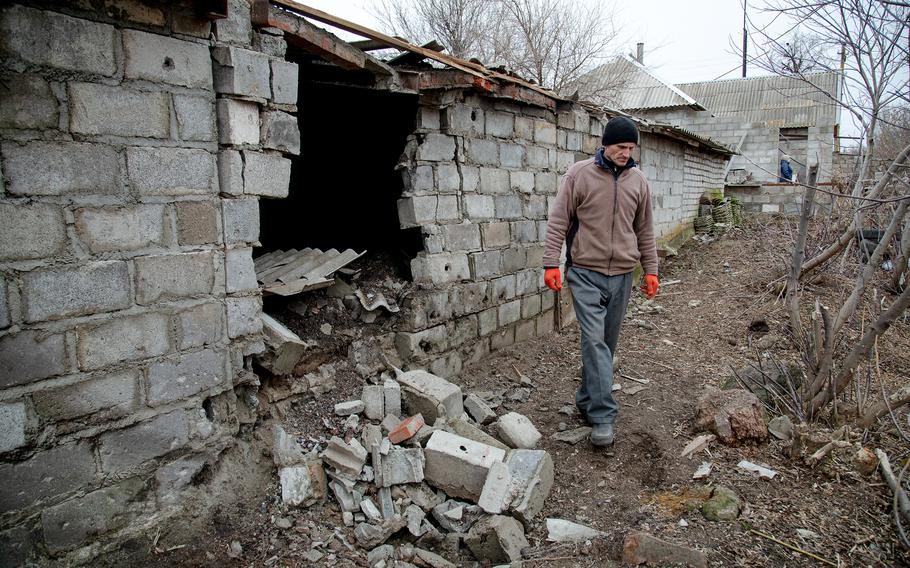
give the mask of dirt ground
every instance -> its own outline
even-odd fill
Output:
[[[454,378],[466,392],[487,391],[503,394],[499,414],[512,409],[528,416],[544,436],[539,446],[552,454],[557,480],[542,513],[527,531],[531,545],[521,566],[618,566],[623,538],[629,531],[642,530],[666,540],[703,551],[711,566],[910,566],[892,523],[891,492],[876,473],[865,478],[851,461],[855,448],[839,449],[814,468],[787,456],[786,443],[774,440],[760,445],[735,448],[714,444],[687,459],[679,456],[685,444],[695,436],[694,417],[697,399],[706,387],[724,385],[736,370],[761,357],[784,361],[797,359],[787,333],[787,314],[768,284],[786,265],[794,229],[785,218],[760,216],[749,219],[746,226],[705,244],[691,239],[676,256],[662,261],[660,294],[651,303],[636,294],[623,327],[619,350],[620,415],[616,443],[608,452],[584,442],[573,445],[550,438],[558,430],[583,426],[579,417],[560,411],[572,403],[580,372],[579,333],[574,323],[558,333],[500,351]],[[338,507],[331,502],[312,509],[287,509],[280,502],[277,480],[257,502],[216,511],[207,538],[152,558],[153,565],[262,566],[366,566],[365,552],[354,545],[352,530],[343,525]],[[363,382],[346,365],[340,364],[336,390],[318,400],[308,399],[292,407],[282,422],[307,446],[340,431],[342,421],[330,413],[334,402],[356,397]],[[910,327],[905,316],[879,341],[879,373],[888,388],[905,383],[910,372]],[[910,453],[910,446],[889,417],[868,431],[853,431],[851,441],[886,451],[898,471]],[[740,518],[731,522],[708,522],[698,511],[706,488],[723,485],[733,490],[744,504]],[[558,517],[586,524],[606,534],[584,545],[562,545],[546,542],[545,518]],[[811,426],[811,438],[821,446],[839,424],[832,417]],[[770,481],[737,468],[742,459],[766,465],[779,473]],[[835,298],[841,279],[831,274],[812,290]],[[691,479],[701,462],[712,462],[712,473],[704,480]],[[458,565],[474,565],[468,552],[458,556],[443,554]],[[750,332],[750,323],[762,319],[768,323],[768,332]],[[896,414],[897,423],[910,432],[906,408]],[[227,555],[234,540],[243,549],[232,558]],[[648,381],[638,393],[625,392],[642,380]],[[521,386],[518,372],[530,379],[534,386]],[[851,399],[839,402],[844,410],[856,404]],[[819,557],[795,551],[771,538]],[[873,381],[871,391],[877,397],[878,383]],[[180,542],[171,535],[168,544]]]

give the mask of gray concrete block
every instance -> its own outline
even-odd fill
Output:
[[[177,348],[181,350],[213,344],[221,341],[224,335],[224,306],[219,302],[208,302],[180,312],[176,316],[176,328],[177,334],[176,338]]]
[[[191,88],[212,89],[212,65],[208,47],[203,44],[125,28],[122,33],[125,64],[124,76],[129,79],[138,79],[172,84]]]
[[[528,523],[541,511],[554,483],[554,465],[551,457],[545,450],[517,449],[509,452],[506,461],[513,488],[513,497],[509,507],[510,512],[523,522]]]
[[[18,74],[9,73],[4,89],[0,89],[0,127],[4,128],[27,129],[54,129],[58,128],[59,104],[47,81],[38,75]]]
[[[229,337],[234,338],[246,335],[261,333],[262,329],[261,315],[262,311],[261,297],[252,297],[226,298],[227,328]]]
[[[545,148],[537,146],[529,146],[525,148],[526,163],[529,168],[546,169],[550,167],[549,155],[549,151]]]
[[[530,194],[534,189],[534,173],[526,171],[512,171],[509,173],[510,179],[510,187],[513,192],[515,191]]]
[[[515,328],[515,342],[522,342],[527,341],[535,337],[536,331],[536,320],[534,319],[520,321]]]
[[[214,155],[204,150],[196,149],[153,147],[132,147],[127,149],[128,172],[131,186],[144,195],[177,195],[213,193],[217,191],[217,181]]]
[[[428,130],[437,131],[441,129],[440,109],[421,106],[419,109],[418,118],[418,128]]]
[[[383,387],[379,385],[365,385],[362,390],[361,399],[364,405],[364,414],[368,419],[375,420],[380,420],[385,417],[384,404],[384,394]]]
[[[410,169],[402,170],[402,175],[406,189],[411,192],[420,192],[431,191],[435,189],[433,173],[433,166],[427,165],[423,165]]]
[[[450,496],[469,499],[476,502],[480,497],[486,477],[493,463],[503,461],[506,453],[501,449],[474,441],[442,430],[436,430],[427,442],[424,450],[425,462],[425,477],[428,482],[444,491]]]
[[[25,403],[20,401],[11,403],[0,403],[0,453],[4,453],[26,445],[26,414]]]
[[[15,204],[11,203],[0,203],[0,244],[0,260],[25,260],[52,257],[61,253],[67,245],[66,227],[62,208],[55,205],[36,203]]]
[[[499,305],[499,317],[500,325],[503,326],[508,325],[517,321],[521,318],[521,299],[517,299],[503,304]]]
[[[400,417],[402,412],[401,406],[402,402],[400,385],[394,379],[386,379],[383,383],[382,387],[384,406],[384,411],[385,415],[391,415],[396,417]]]
[[[495,202],[492,196],[486,195],[469,195],[463,196],[466,218],[471,220],[490,219],[495,217]]]
[[[93,370],[126,361],[140,360],[165,354],[170,350],[170,322],[168,316],[162,313],[151,313],[134,316],[121,317],[95,325],[85,325],[77,328],[77,355],[80,367],[85,370]]]
[[[537,222],[524,220],[522,221],[515,221],[511,223],[511,233],[513,242],[520,243],[530,243],[537,242]]]
[[[498,433],[500,439],[513,448],[533,449],[540,440],[541,435],[530,420],[525,416],[515,412],[510,412],[500,417],[493,426]]]
[[[207,461],[205,455],[189,455],[177,459],[159,468],[155,475],[157,497],[159,505],[168,506],[180,505],[184,498],[183,491],[192,484],[193,480],[202,470],[205,466]]]
[[[194,353],[182,353],[176,358],[154,363],[148,368],[148,405],[157,406],[191,397],[203,391],[229,383],[228,360],[226,350],[208,348]]]
[[[125,415],[134,409],[139,402],[139,387],[141,376],[138,369],[131,369],[112,374],[94,377],[82,382],[58,388],[36,392],[32,396],[36,411],[44,419],[48,421],[67,420],[101,412],[108,419]]]
[[[516,195],[496,195],[494,203],[496,219],[514,219],[521,218],[523,212],[522,201],[520,197]]]
[[[240,151],[223,149],[219,151],[217,159],[218,166],[219,188],[220,193],[225,195],[236,196],[242,195],[244,189],[243,170],[244,166]]]
[[[116,149],[108,145],[73,142],[45,142],[35,141],[22,145],[6,142],[2,144],[3,166],[6,182],[6,191],[13,195],[59,195],[71,193],[98,194],[108,195],[122,193],[119,159]]]
[[[376,478],[381,480],[381,487],[390,487],[401,484],[420,483],[424,480],[424,470],[425,458],[422,448],[415,448],[411,449],[392,449],[386,454],[380,456],[381,472]]]
[[[557,174],[552,172],[541,172],[535,174],[535,192],[542,194],[556,194],[558,189],[558,183]]]
[[[483,165],[498,166],[500,162],[499,153],[499,145],[494,141],[482,139],[467,139],[465,142],[465,147],[467,158],[471,163]]]
[[[173,101],[177,124],[178,135],[181,140],[198,141],[212,141],[216,140],[215,131],[215,100],[206,97],[173,94]]]
[[[397,380],[401,388],[404,409],[411,415],[421,413],[426,423],[432,424],[440,417],[460,417],[463,412],[462,393],[460,387],[442,378],[425,371],[415,370],[398,375]]]
[[[325,463],[337,469],[341,472],[354,477],[358,477],[366,462],[368,451],[354,438],[348,443],[336,436],[332,436],[325,450],[321,456]]]
[[[444,221],[458,220],[461,218],[460,213],[458,196],[454,195],[440,195],[438,199],[436,215],[436,220],[441,222]]]
[[[129,251],[150,247],[165,246],[165,210],[163,205],[144,204],[125,207],[90,208],[78,209],[75,213],[75,226],[77,235],[91,253],[97,254],[106,252]]]
[[[500,164],[502,167],[513,168],[521,168],[523,164],[524,150],[522,146],[515,144],[503,143],[499,145],[500,147]]]
[[[6,280],[0,275],[0,329],[3,329],[9,326],[11,322],[10,310],[7,298],[7,287]]]
[[[511,191],[509,171],[495,168],[480,168],[480,182],[478,188],[479,193],[494,194],[505,194]]]
[[[0,387],[6,388],[65,373],[68,369],[65,338],[63,334],[49,334],[38,331],[24,331],[16,334],[9,334],[0,338]]]
[[[453,134],[483,137],[484,133],[484,110],[474,107],[462,104],[455,104],[445,109],[442,113],[442,128],[447,132]]]
[[[265,197],[283,198],[288,196],[291,167],[291,161],[280,156],[248,151],[243,151],[244,163],[244,193],[252,195],[259,195]]]
[[[529,545],[520,522],[509,516],[503,515],[492,515],[483,518],[472,526],[464,541],[476,558],[481,558],[491,563],[507,563],[521,561],[521,550]]]
[[[529,296],[522,299],[521,316],[524,319],[532,318],[541,312],[542,301],[542,297],[539,293]]]
[[[509,139],[512,139],[515,129],[515,116],[509,113],[494,111],[490,111],[486,113],[486,133],[490,136]]]
[[[424,359],[431,354],[443,352],[448,349],[448,334],[445,326],[441,325],[414,332],[400,332],[396,333],[394,341],[397,350],[404,360]],[[411,413],[416,414],[416,411]]]
[[[135,260],[136,284],[136,302],[140,304],[148,304],[163,300],[181,299],[191,297],[211,294],[214,283],[214,271],[213,256],[211,252],[174,254],[140,257]]]
[[[0,14],[0,51],[7,57],[12,57],[31,64],[112,77],[117,71],[115,51],[119,40],[119,35],[113,26],[70,17],[58,13],[38,10],[21,6],[8,6]]]
[[[494,303],[501,303],[505,301],[510,300],[516,296],[516,275],[510,274],[493,280],[492,283],[493,297]]]
[[[78,266],[33,270],[21,276],[21,283],[24,317],[27,322],[34,322],[73,316],[106,312],[125,308],[130,305],[130,285],[127,263],[119,261],[107,261]]]
[[[436,169],[436,175],[437,179],[436,190],[443,192],[453,192],[461,189],[461,175],[456,165],[440,164]],[[431,181],[431,186],[432,188],[432,179]]]
[[[471,192],[476,191],[479,186],[480,177],[479,176],[479,167],[463,165],[460,166],[461,178],[461,189],[465,192]]]
[[[251,40],[252,32],[252,27],[249,3],[244,0],[229,0],[227,4],[229,17],[215,20],[214,25],[214,31],[216,39],[220,42],[230,43],[242,45],[249,45]]]
[[[516,116],[514,120],[514,132],[516,138],[527,140],[533,140],[533,126],[532,119],[528,118],[529,117]]]
[[[95,481],[96,468],[93,449],[89,443],[73,443],[38,452],[31,458],[22,462],[0,464],[0,477],[5,481],[0,486],[0,509],[7,511],[17,510],[40,502],[46,498],[67,493],[84,487]]]
[[[529,253],[530,249],[520,248],[513,247],[502,251],[502,269],[503,273],[515,273],[529,266],[539,266],[539,260],[537,264],[532,264]]]
[[[252,257],[252,248],[238,248],[228,250],[225,255],[226,291],[229,293],[234,293],[254,290],[258,290],[258,285]]]
[[[233,99],[217,99],[217,123],[219,134],[219,140],[220,144],[239,145],[258,145],[260,138],[260,126],[259,105],[253,102]]]
[[[296,117],[288,113],[277,111],[271,111],[261,113],[261,130],[260,137],[262,144],[265,148],[273,149],[296,155],[300,153],[300,134]]]
[[[464,402],[465,409],[474,420],[480,424],[487,424],[494,421],[498,415],[491,409],[484,399],[472,393],[466,396]]]
[[[89,83],[69,83],[68,91],[69,103],[70,130],[74,133],[93,135],[101,135],[105,134],[129,137],[168,138],[170,130],[169,96],[163,92],[145,92],[123,87]]]
[[[279,104],[296,105],[298,98],[299,71],[297,64],[285,61],[281,59],[272,59],[270,63],[271,65],[271,85],[272,99],[274,103]]]
[[[486,248],[506,246],[511,242],[510,225],[508,222],[493,222],[491,223],[484,223],[480,225],[483,245]]]
[[[260,213],[258,199],[252,198],[250,199],[222,199],[222,216],[224,227],[224,240],[225,244],[248,243],[258,243],[260,228]]]
[[[474,253],[470,255],[473,276],[479,279],[497,276],[502,273],[502,265],[501,252],[497,250]]]
[[[99,452],[103,472],[107,475],[116,474],[140,465],[149,460],[162,456],[186,446],[189,440],[189,427],[186,415],[182,409],[165,414],[159,415],[130,427],[105,433],[98,438]]]
[[[438,284],[443,284],[470,279],[470,273],[467,256],[463,253],[441,253],[430,255],[419,256],[411,261],[411,270],[415,282]]]
[[[217,208],[215,204],[210,201],[181,201],[176,203],[177,219],[177,230],[178,244],[183,245],[216,244],[221,243],[221,236],[219,232]]]
[[[558,172],[566,172],[575,162],[575,156],[573,152],[566,152],[559,151],[557,154],[556,167]]]
[[[271,69],[268,56],[262,53],[241,48],[225,46],[220,46],[212,49],[211,57],[213,62],[214,87],[216,92],[221,93],[267,99],[271,98],[271,90],[270,81]]]
[[[442,225],[440,228],[445,250],[452,251],[464,251],[477,250],[481,248],[481,237],[479,225],[470,223]]]
[[[556,132],[556,128],[553,123],[542,120],[534,120],[534,141],[540,144],[555,145],[557,141]]]
[[[424,161],[453,161],[455,153],[455,138],[447,135],[435,133],[431,133],[426,135],[420,144],[417,149],[417,159]]]
[[[546,196],[540,195],[532,195],[527,198],[525,204],[524,213],[525,217],[532,219],[546,219],[548,215],[547,202]]]

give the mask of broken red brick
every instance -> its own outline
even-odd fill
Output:
[[[417,414],[402,421],[394,429],[389,432],[388,438],[393,444],[397,444],[413,437],[425,424],[422,414]]]
[[[658,565],[677,565],[695,568],[707,568],[707,562],[703,552],[664,541],[644,532],[633,532],[626,535],[624,540],[622,560],[624,564],[636,566],[641,564]]]

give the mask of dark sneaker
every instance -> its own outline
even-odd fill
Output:
[[[611,423],[603,423],[599,424],[594,424],[592,429],[591,438],[591,443],[596,446],[611,446],[614,441],[614,425]]]

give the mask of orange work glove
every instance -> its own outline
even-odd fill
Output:
[[[640,288],[648,300],[652,299],[656,294],[658,290],[658,279],[657,275],[651,274],[646,274],[644,277],[644,285]]]
[[[554,291],[560,291],[562,286],[560,272],[559,268],[546,268],[544,272],[544,282],[547,287]]]

